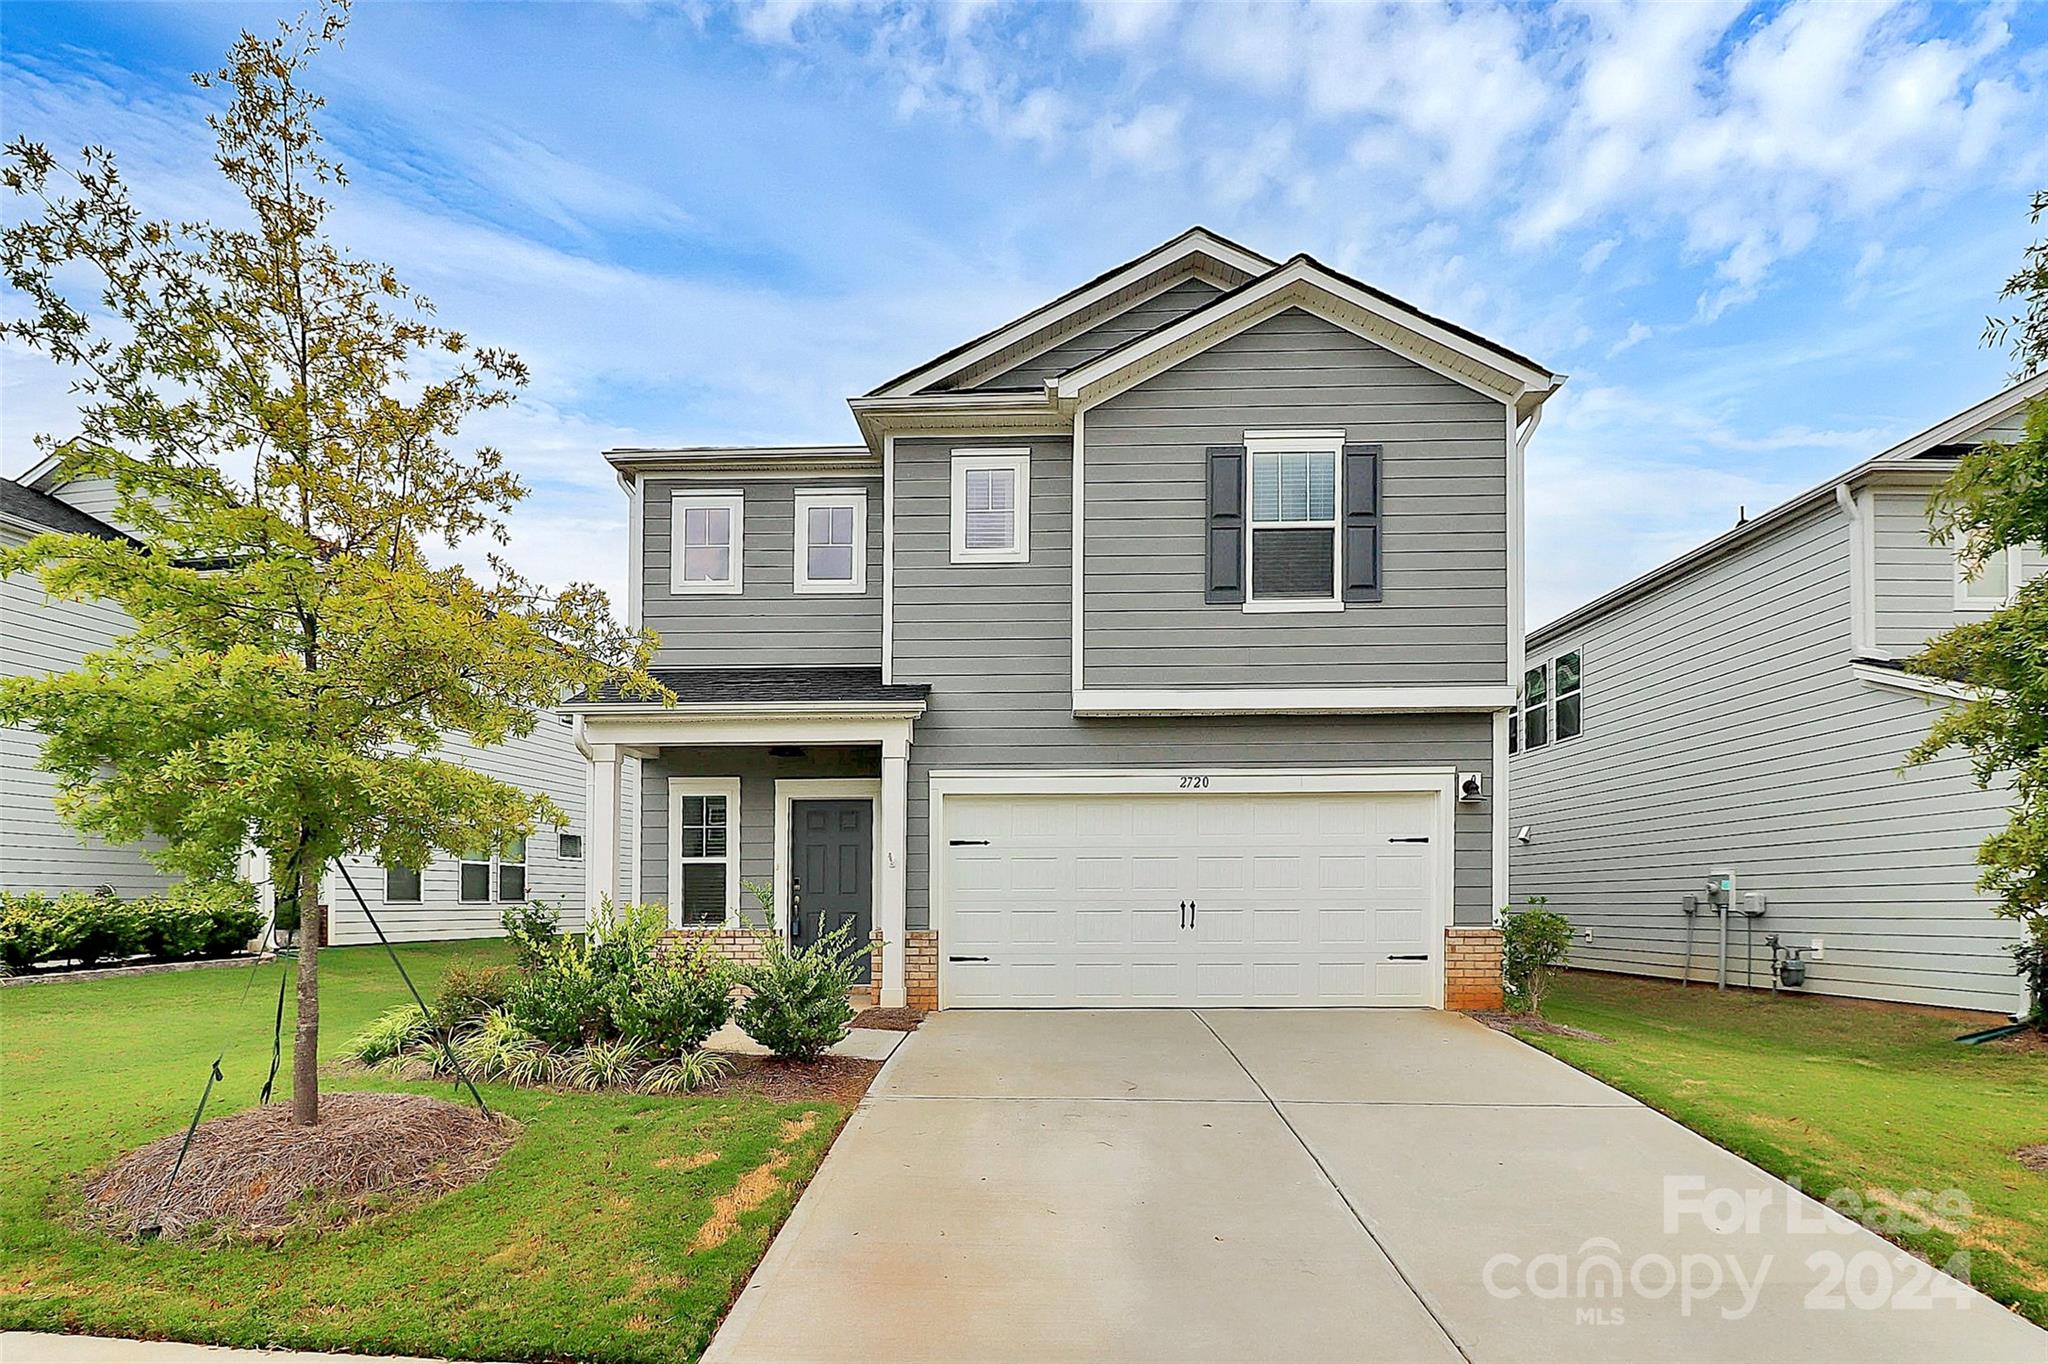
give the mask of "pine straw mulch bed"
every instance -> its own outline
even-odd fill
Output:
[[[1524,1032],[1539,1035],[1564,1037],[1579,1040],[1608,1043],[1612,1040],[1603,1035],[1546,1020],[1534,1014],[1518,1014],[1502,1011],[1471,1011],[1467,1016],[1497,1031],[1510,1034]]]
[[[308,1219],[345,1221],[401,1203],[439,1196],[482,1178],[510,1146],[519,1128],[512,1120],[416,1093],[341,1093],[322,1096],[320,1124],[310,1128],[295,1126],[287,1104],[266,1105],[201,1123],[167,1203],[164,1189],[185,1136],[181,1130],[119,1158],[83,1186],[90,1222],[100,1230],[128,1237],[159,1223],[166,1238],[204,1231],[224,1236],[273,1237]]]
[[[882,1062],[827,1055],[814,1062],[799,1062],[764,1056],[735,1056],[733,1068],[708,1085],[684,1097],[754,1094],[779,1104],[825,1100],[851,1107],[859,1102],[882,1067]]]
[[[2048,1143],[2044,1143],[2020,1148],[2014,1152],[2015,1158],[2023,1165],[2032,1170],[2048,1172]]]
[[[2038,1028],[2030,1028],[2029,1030],[1980,1044],[1988,1048],[2011,1051],[2048,1053],[2048,1032]]]
[[[853,1020],[851,1026],[857,1028],[907,1032],[915,1031],[925,1017],[925,1011],[907,1008],[893,1008],[872,1007],[862,1010]]]

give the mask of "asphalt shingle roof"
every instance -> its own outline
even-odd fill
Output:
[[[128,535],[105,522],[53,496],[9,478],[0,478],[0,512],[16,520],[57,532],[91,535],[105,540],[133,540]]]
[[[676,694],[680,705],[713,705],[749,702],[913,702],[927,699],[930,689],[926,684],[883,684],[879,667],[651,669],[652,675]],[[601,703],[636,702],[639,698],[621,697],[615,686],[607,684],[593,700]]]

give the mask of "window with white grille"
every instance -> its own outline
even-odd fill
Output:
[[[957,451],[952,456],[952,561],[958,563],[1028,563],[1030,478],[1028,450],[1005,450]]]

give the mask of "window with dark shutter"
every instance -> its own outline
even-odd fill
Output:
[[[1207,555],[1205,600],[1210,603],[1233,604],[1244,602],[1246,448],[1242,445],[1209,447],[1207,451]]]
[[[1345,602],[1380,602],[1382,593],[1381,554],[1381,495],[1380,472],[1383,448],[1377,444],[1347,444],[1343,447],[1344,461],[1343,495],[1344,579],[1342,597]]]

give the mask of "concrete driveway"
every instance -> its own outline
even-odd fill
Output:
[[[2048,1335],[1649,1109],[1532,1049],[1458,1016],[1425,1011],[1217,1011],[939,1013],[897,1051],[747,1287],[708,1353],[709,1361],[966,1360],[1421,1360],[2044,1361]]]

